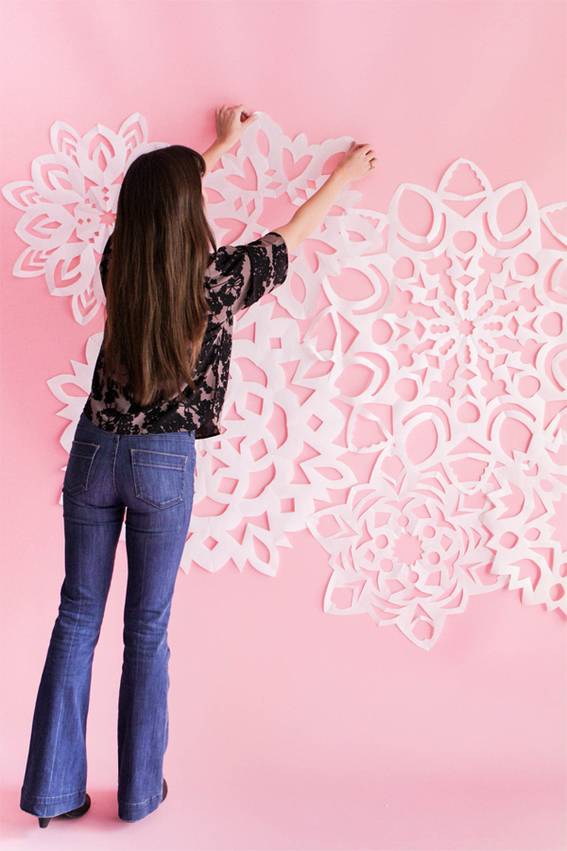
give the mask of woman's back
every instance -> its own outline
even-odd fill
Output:
[[[147,405],[139,405],[132,399],[127,382],[121,383],[106,375],[104,367],[104,346],[100,350],[95,366],[91,389],[83,410],[89,420],[104,430],[121,434],[137,434],[194,431],[196,440],[220,434],[220,418],[227,387],[232,346],[233,316],[253,304],[265,294],[284,282],[287,276],[289,261],[288,250],[284,237],[276,231],[271,231],[247,244],[222,246],[210,255],[205,277],[205,292],[209,307],[209,316],[194,376],[195,386],[194,391],[185,384],[181,392],[171,398]],[[101,279],[104,289],[112,250],[112,235],[107,241],[100,264]]]

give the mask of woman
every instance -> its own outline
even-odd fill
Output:
[[[288,269],[288,253],[321,224],[345,183],[365,175],[375,164],[371,146],[354,144],[326,182],[294,214],[288,223],[247,244],[217,247],[207,220],[201,181],[218,157],[236,143],[245,127],[255,119],[240,106],[222,107],[216,112],[217,140],[203,155],[185,146],[173,145],[139,155],[128,168],[120,189],[115,229],[104,250],[100,268],[106,299],[106,323],[90,391],[76,429],[63,482],[65,569],[59,606],[37,695],[20,807],[38,817],[42,828],[56,815],[74,819],[89,810],[85,737],[93,657],[101,626],[120,531],[125,515],[128,576],[124,615],[124,653],[118,705],[118,816],[125,821],[137,821],[156,809],[167,793],[162,764],[168,740],[168,625],[175,582],[189,525],[194,494],[195,440],[219,434],[220,415],[227,386],[234,316],[285,281]]]

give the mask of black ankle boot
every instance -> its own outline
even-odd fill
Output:
[[[167,795],[168,789],[167,783],[164,777],[163,779],[162,792],[162,802],[164,801]]]
[[[57,815],[52,817],[38,817],[39,825],[42,828],[46,828],[52,818],[77,818],[85,814],[89,810],[91,803],[90,796],[86,793],[85,801],[78,807],[72,810]]]

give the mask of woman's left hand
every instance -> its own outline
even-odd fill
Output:
[[[223,105],[216,109],[216,132],[218,142],[228,149],[239,139],[245,128],[257,119],[257,114],[249,112],[245,110],[243,104],[233,106],[227,106]]]

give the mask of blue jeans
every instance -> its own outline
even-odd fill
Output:
[[[168,741],[169,650],[167,632],[174,587],[188,530],[194,496],[195,433],[185,431],[159,434],[119,435],[101,430],[82,413],[76,429],[63,484],[63,509],[65,540],[65,574],[60,594],[60,602],[37,695],[19,807],[37,816],[54,816],[80,806],[85,801],[87,773],[85,736],[94,649],[98,640],[113,569],[116,548],[126,508],[125,531],[128,567],[123,630],[123,661],[118,700],[118,815],[122,820],[137,821],[156,809],[162,798],[163,760]]]

